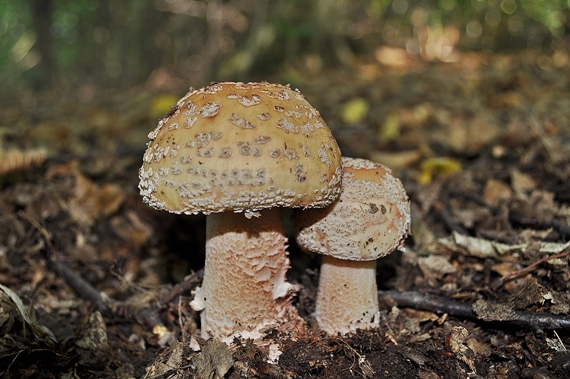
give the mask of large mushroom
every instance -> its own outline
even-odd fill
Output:
[[[340,150],[329,129],[317,111],[308,103],[300,92],[287,86],[265,83],[239,83],[225,82],[213,84],[186,94],[149,135],[149,142],[140,171],[140,191],[144,202],[153,208],[180,214],[206,214],[206,261],[202,286],[196,290],[192,308],[201,311],[201,337],[208,338],[214,336],[230,343],[234,336],[254,339],[263,336],[263,330],[290,321],[298,321],[299,317],[290,302],[294,288],[285,278],[289,263],[279,207],[325,207],[339,196],[342,172]]]
[[[356,330],[377,327],[379,323],[379,312],[376,279],[376,259],[386,256],[396,248],[401,248],[405,238],[409,232],[411,219],[408,197],[400,181],[392,175],[387,167],[367,160],[342,157],[343,175],[342,191],[338,200],[327,208],[302,211],[298,211],[296,217],[297,243],[303,250],[323,254],[316,304],[315,317],[320,328],[330,334],[345,334]]]

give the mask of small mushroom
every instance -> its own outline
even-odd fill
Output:
[[[295,288],[285,278],[289,262],[279,207],[325,207],[339,196],[342,173],[340,151],[334,138],[317,111],[305,99],[301,93],[286,86],[266,83],[239,83],[225,82],[213,84],[186,94],[149,135],[149,142],[139,174],[139,188],[144,202],[153,208],[180,214],[206,214],[206,258],[203,284],[196,291],[191,305],[194,310],[201,311],[201,334],[204,339],[213,336],[230,343],[235,335],[253,339],[261,337],[264,329],[300,319],[290,301]]]
[[[396,248],[401,248],[410,229],[411,218],[409,201],[401,182],[391,174],[391,170],[384,166],[367,160],[342,157],[343,171],[344,171],[341,195],[338,200],[327,208],[302,211],[298,211],[296,217],[297,243],[303,250],[323,254],[316,305],[315,316],[320,328],[330,334],[345,334],[356,330],[377,327],[379,323],[378,297],[376,283],[376,259],[386,256]]]

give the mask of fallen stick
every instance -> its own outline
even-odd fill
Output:
[[[103,316],[110,316],[111,312],[109,306],[103,299],[100,292],[86,280],[73,270],[63,263],[54,260],[46,253],[46,261],[49,268],[58,275],[63,278],[70,287],[82,298],[89,301]]]
[[[454,317],[474,319],[482,321],[474,311],[471,303],[466,303],[416,292],[408,291],[401,292],[395,291],[378,291],[379,296],[389,296],[401,307],[415,308],[434,312],[440,314],[447,314]],[[515,316],[513,319],[503,321],[497,320],[492,322],[498,322],[518,326],[537,331],[541,331],[545,329],[570,329],[570,317],[562,315],[555,315],[541,312],[541,313],[517,310],[513,310]]]

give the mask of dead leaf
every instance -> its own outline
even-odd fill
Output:
[[[76,182],[75,193],[75,197],[69,200],[69,210],[72,217],[75,221],[84,224],[92,225],[96,219],[102,216],[108,216],[116,212],[123,202],[124,198],[124,194],[118,185],[110,183],[100,186],[94,183],[78,172],[75,175]]]
[[[0,176],[14,171],[28,169],[36,165],[43,163],[47,157],[47,151],[41,147],[37,149],[27,150],[19,150],[13,149],[6,151],[0,151]]]
[[[492,354],[493,350],[490,346],[480,341],[475,338],[469,338],[467,341],[467,345],[475,354],[487,357]]]
[[[474,237],[466,236],[454,231],[450,237],[438,239],[438,243],[454,251],[481,258],[499,258],[504,255],[523,254],[527,249],[530,243],[512,244],[507,244]],[[570,242],[564,243],[544,242],[540,242],[538,249],[539,255],[552,254],[559,254],[570,247]]]
[[[516,119],[508,124],[507,129],[504,133],[501,138],[501,144],[509,148],[513,148],[518,147],[525,146],[529,144],[533,141],[533,137],[530,128],[527,123],[524,122],[519,119]]]
[[[389,152],[383,151],[372,151],[369,155],[369,157],[372,161],[383,164],[391,168],[395,173],[405,168],[410,167],[415,164],[419,162],[421,158],[421,152],[418,150],[408,150],[406,151]]]
[[[537,279],[533,277],[529,277],[524,283],[518,290],[511,298],[512,302],[517,308],[522,309],[534,304],[544,304],[547,299],[552,299],[552,295],[550,291],[546,288],[538,283]]]
[[[158,325],[154,325],[152,332],[156,336],[158,340],[159,346],[164,347],[170,345],[172,345],[176,340],[172,332],[168,330],[165,326],[161,324],[156,324]]]
[[[534,190],[531,194],[528,200],[518,202],[518,207],[517,212],[528,217],[541,221],[549,221],[556,217],[559,210],[559,205],[555,202],[553,193],[548,191],[538,190]]]
[[[536,189],[536,183],[530,175],[523,173],[519,170],[517,168],[513,168],[510,173],[511,179],[511,184],[514,191],[517,196],[521,198],[526,198],[526,194]]]
[[[492,270],[502,276],[503,276],[507,275],[513,272],[519,271],[522,267],[519,263],[515,262],[500,262],[493,265],[491,266]]]
[[[549,347],[554,350],[558,352],[565,352],[568,350],[567,349],[562,341],[556,332],[553,333],[556,333],[556,338],[550,338],[546,337],[545,339],[548,346]]]
[[[415,203],[412,203],[411,208],[412,219],[411,224],[411,232],[414,243],[419,254],[427,255],[435,251],[437,246],[437,241],[426,222],[422,217],[422,214]]]
[[[449,333],[445,340],[446,344],[450,347],[451,351],[453,352],[457,359],[467,364],[472,372],[475,372],[475,368],[473,352],[466,344],[469,333],[464,327],[460,326],[454,326]]]
[[[188,362],[189,348],[183,342],[176,341],[175,343],[157,357],[151,365],[146,368],[146,374],[143,379],[152,379],[168,377],[168,378],[177,379],[187,378],[184,372],[184,368],[186,367]]]
[[[202,352],[193,360],[196,370],[197,378],[202,379],[222,379],[233,365],[233,358],[226,344],[216,339],[211,339],[202,350]]]
[[[432,286],[436,286],[438,280],[440,280],[444,275],[456,272],[457,268],[450,263],[447,258],[440,255],[433,254],[426,257],[422,257],[418,258],[418,265],[420,268],[426,279]]]
[[[538,137],[544,149],[545,149],[552,164],[559,164],[568,160],[567,154],[565,153],[563,148],[559,141],[560,138],[555,134],[550,136],[545,130],[544,124],[537,121],[538,120],[533,120],[530,124],[532,130]]]
[[[512,197],[512,191],[509,185],[500,181],[493,179],[489,179],[486,184],[484,189],[483,196],[483,200],[488,204],[496,206],[502,202],[508,200]]]
[[[49,339],[53,342],[58,342],[50,329],[43,325],[39,324],[34,314],[29,312],[18,295],[9,288],[1,284],[0,283],[0,288],[10,299],[15,306],[19,314],[23,319],[25,323],[29,325],[32,332],[35,337],[39,340],[47,342]]]
[[[107,329],[101,313],[99,311],[95,311],[89,316],[89,320],[83,332],[83,336],[75,342],[77,346],[94,354],[97,354],[108,347]]]
[[[513,309],[515,305],[511,304],[500,304],[481,299],[478,299],[472,306],[473,311],[477,314],[477,318],[481,319],[485,321],[507,321],[516,319],[517,316]]]
[[[491,214],[490,210],[486,208],[478,206],[462,206],[458,204],[454,204],[453,199],[451,202],[451,210],[453,217],[459,221],[463,226],[470,229],[474,227],[478,223],[482,221],[486,220],[490,218]]]
[[[145,244],[152,235],[153,231],[151,227],[140,219],[140,217],[135,212],[129,209],[124,216],[116,216],[111,219],[110,223],[114,231],[118,235],[130,245],[134,247],[135,249]]]

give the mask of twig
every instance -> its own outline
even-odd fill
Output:
[[[476,319],[480,321],[472,308],[472,304],[455,301],[445,298],[408,291],[401,292],[393,291],[379,291],[379,296],[389,296],[400,306],[431,311],[440,314],[446,313],[450,316],[463,318]],[[512,320],[498,321],[492,321],[539,331],[546,329],[570,329],[570,319],[566,316],[562,316],[545,313],[540,313],[516,310],[512,310],[515,316]]]
[[[554,329],[554,333],[556,337],[559,342],[560,345],[563,349],[563,351],[567,351],[567,349],[564,344],[564,343],[556,331]]]
[[[186,344],[187,343],[186,338],[186,334],[182,318],[182,297],[178,297],[178,321],[179,325],[178,325],[181,331],[181,339],[182,343]]]
[[[335,340],[343,343],[350,352],[358,357],[358,365],[361,370],[364,377],[367,378],[373,377],[375,373],[370,364],[366,359],[365,355],[359,354],[354,348],[350,346],[347,342],[337,338]],[[354,367],[355,361],[348,370],[352,373],[352,368]]]
[[[71,287],[83,298],[89,301],[104,315],[110,315],[110,309],[103,299],[99,291],[77,273],[62,262],[58,262],[52,259],[51,255],[55,254],[55,250],[50,233],[46,228],[37,221],[35,217],[27,212],[20,212],[20,216],[29,222],[41,233],[44,238],[48,251],[45,251],[45,257],[48,267],[54,272],[63,278],[67,283]]]
[[[183,293],[189,290],[195,286],[202,281],[204,272],[203,267],[188,277],[182,282],[177,284],[167,293],[160,297],[159,304],[168,304],[172,302]]]
[[[70,287],[78,293],[80,297],[92,303],[101,314],[108,316],[111,314],[110,309],[103,299],[99,291],[73,270],[63,263],[54,261],[53,259],[46,254],[46,260],[49,268],[64,279]]]
[[[523,269],[503,275],[499,280],[501,284],[508,280],[510,280],[526,274],[531,272],[541,264],[551,259],[556,259],[561,258],[567,256],[570,252],[570,250],[569,250],[553,255],[547,255],[541,258]]]

